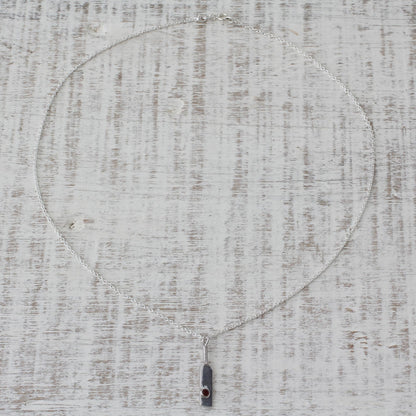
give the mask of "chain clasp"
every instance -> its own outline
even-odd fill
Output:
[[[217,19],[221,21],[225,20],[228,21],[232,21],[232,20],[231,16],[228,15],[224,13],[222,13],[217,16]]]

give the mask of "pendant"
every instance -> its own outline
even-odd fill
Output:
[[[203,342],[203,360],[204,362],[201,368],[201,376],[200,391],[201,405],[203,406],[212,407],[212,369],[208,362],[208,344],[210,338],[206,337]]]

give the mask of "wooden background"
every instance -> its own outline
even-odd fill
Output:
[[[1,65],[0,226],[0,403],[1,415],[299,415],[415,415],[416,380],[415,299],[416,290],[415,129],[416,6],[409,0],[281,1],[266,0],[222,1],[106,2],[0,1]],[[320,279],[294,299],[263,318],[219,337],[211,343],[210,356],[214,372],[214,408],[199,407],[200,344],[115,297],[80,267],[58,241],[42,215],[34,194],[33,152],[42,117],[55,87],[76,64],[108,43],[144,28],[200,13],[221,11],[278,33],[305,49],[346,82],[368,111],[377,135],[377,174],[370,204],[353,238],[335,264]],[[369,138],[356,111],[330,81],[278,44],[217,21],[202,25],[192,24],[145,35],[98,57],[71,78],[58,97],[47,125],[40,152],[40,181],[50,213],[75,248],[106,277],[173,318],[207,333],[256,311],[265,302],[280,299],[314,273],[337,248],[360,205],[369,175]]]

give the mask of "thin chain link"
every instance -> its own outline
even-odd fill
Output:
[[[225,14],[198,15],[199,16],[152,27],[125,37],[118,41],[104,47],[97,52],[89,56],[71,70],[65,78],[58,84],[46,109],[37,139],[34,155],[34,174],[36,195],[42,212],[58,238],[75,259],[97,280],[113,291],[117,295],[130,302],[136,306],[186,334],[198,339],[206,347],[209,340],[239,327],[262,316],[289,301],[322,275],[336,260],[350,239],[360,221],[369,202],[370,197],[374,182],[376,162],[375,143],[375,134],[371,123],[364,109],[353,94],[342,81],[314,58],[292,43],[273,33],[265,31],[258,27],[247,25]],[[78,253],[74,249],[59,229],[47,209],[40,188],[38,170],[38,164],[40,144],[45,130],[50,111],[60,91],[72,74],[84,66],[93,59],[103,53],[127,41],[148,33],[188,23],[205,23],[211,20],[224,21],[233,25],[278,41],[284,46],[291,49],[325,74],[339,86],[348,97],[359,113],[370,133],[370,146],[371,150],[370,175],[363,200],[356,217],[347,230],[344,240],[335,252],[318,271],[314,274],[303,284],[278,301],[272,301],[262,306],[256,313],[243,317],[219,330],[210,334],[202,334],[190,326],[176,322],[157,309],[140,301],[138,298],[123,291],[114,283],[105,278],[101,273],[89,265],[87,261]]]

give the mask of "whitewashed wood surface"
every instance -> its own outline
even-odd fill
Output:
[[[0,1],[1,66],[0,217],[0,411],[0,415],[202,415],[415,415],[416,173],[416,103],[414,90],[416,70],[416,7],[410,0],[280,1],[265,0],[221,1],[104,2],[100,2]],[[312,54],[349,85],[370,115],[377,137],[377,170],[374,191],[360,226],[339,259],[320,279],[294,299],[263,318],[219,337],[211,343],[210,357],[214,373],[214,408],[200,408],[198,395],[201,349],[197,340],[189,338],[124,302],[91,278],[57,240],[36,202],[32,172],[33,152],[42,117],[55,87],[76,64],[108,43],[150,26],[198,14],[225,11],[244,21],[277,32]],[[40,181],[50,213],[75,248],[106,277],[178,321],[207,333],[256,311],[263,303],[279,299],[314,273],[337,248],[361,203],[369,173],[369,135],[350,103],[328,79],[278,44],[217,21],[204,25],[191,24],[145,35],[98,57],[71,78],[58,97],[43,138],[40,155]]]

